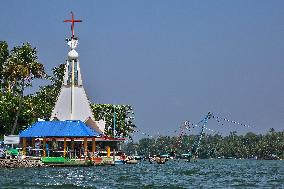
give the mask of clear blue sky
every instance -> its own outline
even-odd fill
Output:
[[[216,1],[166,0],[159,0],[83,1],[18,1],[1,1],[0,12],[0,40],[6,40],[11,47],[26,42],[30,42],[38,48],[40,61],[46,66],[47,70],[65,61],[68,50],[64,40],[70,36],[70,25],[62,22],[70,17],[70,10],[74,12],[76,18],[82,19],[83,23],[76,24],[75,31],[80,40],[78,49],[85,88],[91,101],[98,103],[130,104],[135,108],[137,126],[146,133],[157,134],[173,134],[184,120],[199,121],[209,110],[224,117],[252,125],[248,128],[228,124],[224,126],[219,126],[213,121],[209,122],[208,127],[225,134],[235,130],[240,133],[251,131],[262,134],[272,127],[279,131],[284,129],[284,84],[284,1],[280,0],[237,0],[233,1],[223,0]]]

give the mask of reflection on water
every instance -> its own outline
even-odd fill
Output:
[[[88,167],[48,168],[0,169],[0,188],[83,188],[162,188],[194,188],[198,187],[209,188],[255,188],[253,187],[262,188],[266,187],[273,188],[284,188],[284,161],[238,160],[202,160],[192,163],[180,161],[169,161],[164,164],[148,164],[146,161],[136,165],[127,165]]]

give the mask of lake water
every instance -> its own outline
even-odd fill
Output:
[[[284,188],[284,161],[246,160],[200,160],[196,162],[169,161],[161,165],[144,162],[134,165],[124,165],[93,167],[77,167],[55,168],[34,168],[0,169],[0,188],[84,188],[165,188],[255,188]]]

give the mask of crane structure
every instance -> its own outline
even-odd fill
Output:
[[[195,158],[197,155],[198,157],[198,150],[200,146],[201,142],[202,139],[205,133],[205,129],[208,123],[208,120],[212,118],[213,116],[214,115],[210,112],[208,112],[208,113],[205,117],[205,118],[201,120],[201,121],[196,124],[198,126],[200,124],[202,124],[201,130],[199,134],[200,135],[197,135],[196,139],[191,148],[191,156]]]
[[[198,151],[200,147],[202,139],[203,139],[205,134],[205,130],[209,130],[214,132],[216,132],[211,129],[207,128],[208,121],[211,119],[215,119],[218,123],[224,125],[221,121],[225,121],[230,123],[239,125],[247,127],[250,127],[250,125],[248,125],[235,121],[220,117],[215,115],[211,112],[208,112],[207,114],[202,120],[195,124],[189,123],[189,121],[186,121],[187,124],[183,124],[185,125],[181,127],[181,132],[178,138],[178,139],[177,143],[181,143],[183,135],[185,135],[186,131],[185,133],[184,129],[188,129],[189,130],[195,127],[200,127],[201,125],[201,129],[195,140],[191,146],[191,147],[188,154],[187,155],[189,162],[190,160],[190,158],[196,159],[194,158],[198,157]],[[177,147],[181,147],[181,145],[176,145]]]

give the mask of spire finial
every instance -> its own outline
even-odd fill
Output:
[[[72,11],[71,10],[71,15],[72,19],[70,20],[64,20],[64,22],[71,22],[71,26],[72,36],[73,39],[75,37],[74,28],[74,23],[77,22],[82,22],[82,20],[76,20],[74,19],[74,15]]]

